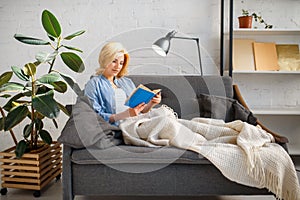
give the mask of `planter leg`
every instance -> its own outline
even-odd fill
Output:
[[[36,197],[40,197],[41,195],[41,194],[40,190],[37,190],[33,192],[33,196]]]
[[[1,188],[1,195],[6,195],[8,191],[7,188]]]
[[[56,182],[60,180],[61,178],[61,174],[60,174],[56,176]]]

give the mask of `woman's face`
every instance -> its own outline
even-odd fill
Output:
[[[107,65],[103,73],[104,76],[108,78],[114,77],[118,75],[118,74],[121,70],[123,66],[124,62],[124,54],[120,53],[121,54],[117,54],[115,58],[112,62]]]

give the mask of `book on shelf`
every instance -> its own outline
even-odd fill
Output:
[[[254,57],[253,50],[253,44],[255,41],[251,39],[234,39],[233,42],[233,70],[238,71],[254,71],[255,69]]]
[[[278,71],[279,69],[277,53],[276,48],[276,44],[271,42],[254,42],[253,44],[254,56],[255,66],[256,70],[261,71],[265,70],[268,71]]]
[[[161,89],[158,89],[152,90],[141,84],[140,84],[125,101],[125,105],[130,107],[133,108],[140,104],[144,102],[145,103],[147,104],[155,95],[161,91]]]
[[[299,71],[300,69],[300,60],[299,45],[297,44],[276,44],[276,48],[278,57],[278,62],[280,70],[287,71]]]

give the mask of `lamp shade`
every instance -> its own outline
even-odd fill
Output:
[[[153,50],[161,56],[165,57],[167,55],[170,48],[170,39],[172,38],[168,37],[162,37],[152,44],[152,46]]]

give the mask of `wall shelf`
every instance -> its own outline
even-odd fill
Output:
[[[286,136],[289,140],[288,147],[290,155],[300,155],[300,130],[299,126],[300,114],[299,88],[300,78],[300,71],[256,71],[252,70],[246,71],[237,71],[233,70],[233,39],[251,39],[257,42],[271,42],[277,44],[298,44],[300,47],[300,30],[298,27],[290,29],[279,28],[269,29],[247,29],[233,28],[233,21],[236,20],[233,13],[234,1],[230,0],[230,17],[228,33],[225,33],[229,40],[228,51],[228,71],[226,71],[230,76],[234,76],[234,83],[238,85],[247,103],[251,110],[265,126],[281,135]]]
[[[251,108],[251,110],[254,114],[259,115],[300,115],[300,107],[277,107],[267,106],[265,107],[255,107]]]
[[[233,74],[290,74],[299,75],[300,73],[300,71],[233,71]]]
[[[300,29],[234,29],[233,32],[236,35],[266,35],[270,36],[281,35],[299,35],[300,33]]]

